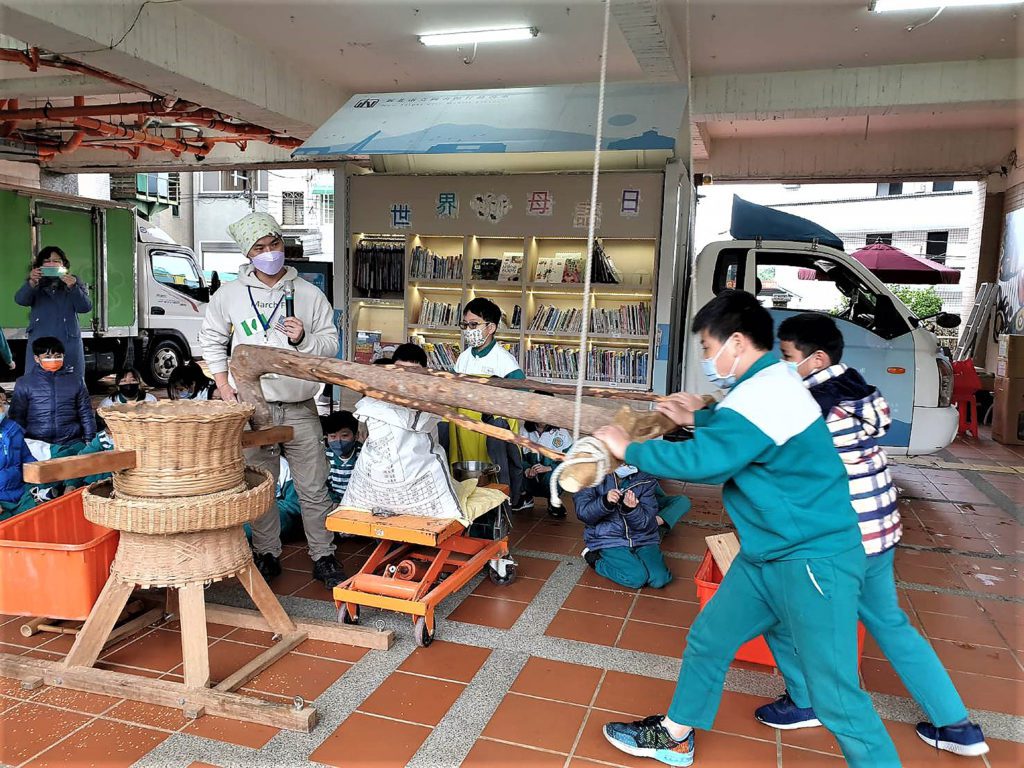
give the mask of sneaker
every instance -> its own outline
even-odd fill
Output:
[[[314,579],[322,582],[327,589],[332,589],[344,581],[345,576],[342,568],[335,558],[333,554],[324,556],[314,561],[312,573]]]
[[[556,507],[549,505],[548,508],[547,513],[549,517],[554,520],[565,520],[567,516],[564,506]]]
[[[607,723],[602,729],[606,740],[622,752],[639,757],[648,757],[673,766],[689,766],[693,763],[695,739],[693,730],[683,741],[676,741],[662,724],[663,715],[653,715],[643,720],[630,723],[618,722]]]
[[[269,553],[254,555],[254,562],[257,569],[263,578],[268,584],[275,579],[281,574],[282,570],[279,559],[275,556]]]
[[[813,709],[809,708],[799,708],[790,697],[788,693],[784,693],[781,697],[769,704],[761,706],[755,710],[755,718],[762,723],[771,727],[781,730],[791,730],[821,726],[822,724],[815,716]]]
[[[916,731],[921,739],[937,749],[946,751],[963,756],[980,756],[989,752],[989,747],[984,738],[981,728],[973,723],[941,727],[937,727],[927,722],[917,724]]]
[[[522,512],[534,509],[534,500],[529,497],[524,497],[510,506],[510,512]]]
[[[593,551],[588,548],[584,548],[581,553],[582,556],[589,567],[596,569],[596,565],[601,556],[599,551]]]

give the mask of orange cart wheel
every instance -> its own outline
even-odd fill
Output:
[[[357,611],[353,616],[349,614],[347,603],[342,602],[338,610],[338,622],[343,624],[352,625],[359,625],[359,616]]]
[[[428,647],[433,641],[435,635],[427,630],[426,622],[424,617],[420,617],[416,619],[414,627],[414,639],[418,647]]]

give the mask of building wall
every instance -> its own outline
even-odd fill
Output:
[[[40,172],[39,166],[33,163],[4,160],[0,160],[0,183],[36,188],[40,186],[39,180]]]

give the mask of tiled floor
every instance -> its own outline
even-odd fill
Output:
[[[663,590],[626,590],[602,579],[581,562],[582,529],[578,521],[551,522],[542,508],[516,518],[512,542],[520,577],[505,588],[479,578],[443,605],[437,640],[429,649],[415,649],[408,619],[368,611],[363,623],[382,621],[397,632],[398,642],[389,652],[370,652],[309,640],[248,683],[242,692],[284,703],[298,695],[317,704],[321,724],[309,735],[207,716],[192,722],[175,709],[49,687],[24,692],[15,682],[0,677],[0,764],[15,766],[270,766],[318,764],[336,766],[529,766],[539,768],[594,768],[645,764],[611,748],[600,733],[604,722],[663,711],[670,700],[688,630],[700,610],[694,578],[706,536],[730,528],[716,488],[689,487],[695,510],[663,543],[675,580]],[[895,559],[901,600],[913,623],[931,641],[973,714],[989,734],[992,751],[986,758],[970,760],[936,752],[916,739],[912,725],[921,715],[871,637],[865,643],[861,672],[906,766],[986,766],[996,768],[1024,765],[1024,548],[1020,514],[1024,499],[1022,475],[897,465],[906,535]],[[713,729],[698,736],[699,766],[841,766],[836,740],[822,729],[777,733],[754,721],[751,710],[781,692],[782,682],[770,668],[735,662]],[[181,679],[179,626],[173,622],[125,640],[104,652],[102,667],[146,676]],[[328,592],[311,579],[309,558],[302,547],[288,546],[282,576],[272,587],[292,613],[328,619],[334,611]],[[219,680],[270,645],[270,634],[210,624],[212,677]],[[0,651],[57,659],[71,647],[68,636],[21,636],[19,619],[0,616]],[[1024,466],[1024,452],[984,440],[954,443],[945,459],[987,466]],[[347,541],[338,553],[349,573],[358,568],[370,548],[365,541]],[[209,599],[239,605],[239,590],[221,584],[210,589]]]

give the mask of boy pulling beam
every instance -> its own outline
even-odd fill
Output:
[[[848,480],[817,405],[797,375],[772,355],[773,327],[771,317],[750,293],[726,290],[699,311],[691,329],[700,335],[705,375],[728,393],[690,442],[633,442],[623,428],[609,425],[594,432],[615,457],[659,477],[705,483],[723,483],[723,500],[744,545],[715,596],[699,614],[688,635],[679,678],[667,717],[655,715],[634,723],[608,723],[604,735],[620,751],[686,767],[694,762],[694,729],[712,727],[729,665],[741,644],[779,625],[791,634],[815,713],[836,737],[849,764],[855,768],[890,768],[901,764],[894,746],[857,677],[857,612],[866,559],[849,495]],[[693,426],[694,417],[685,397],[672,396],[657,408],[680,426]]]

